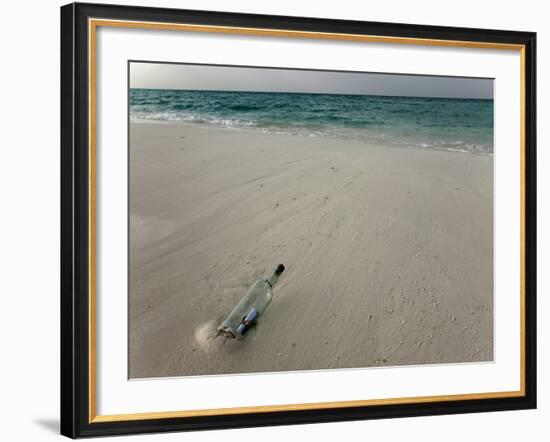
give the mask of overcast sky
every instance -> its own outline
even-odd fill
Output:
[[[193,65],[131,62],[130,67],[130,88],[201,90],[322,93],[430,97],[465,98],[493,98],[493,80],[468,78],[385,74],[359,73],[297,70]]]

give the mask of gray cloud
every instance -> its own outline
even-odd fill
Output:
[[[466,98],[493,98],[493,79],[488,79],[368,73],[361,73],[240,67],[130,62],[130,88],[202,90],[275,92],[321,93],[425,97]]]

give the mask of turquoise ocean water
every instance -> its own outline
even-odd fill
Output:
[[[191,91],[147,89],[130,89],[130,117],[132,121],[160,121],[176,123],[188,123],[237,129],[245,128],[274,133],[320,136],[376,142],[387,145],[493,154],[493,100],[471,99],[423,98],[378,96],[317,94],[247,92]]]

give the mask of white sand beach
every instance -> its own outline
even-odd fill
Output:
[[[485,155],[381,146],[329,138],[270,134],[257,131],[219,129],[180,124],[132,123],[130,130],[130,317],[130,377],[134,378],[483,361],[493,359],[493,157]],[[287,267],[274,289],[273,301],[255,327],[240,341],[212,338],[216,326],[230,311],[256,279],[265,276],[280,262]]]

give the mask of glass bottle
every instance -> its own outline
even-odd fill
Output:
[[[246,332],[257,320],[263,313],[271,301],[272,297],[272,289],[285,268],[281,263],[273,271],[267,279],[260,279],[255,282],[246,294],[235,307],[232,311],[218,327],[218,333],[227,337],[240,339]]]

